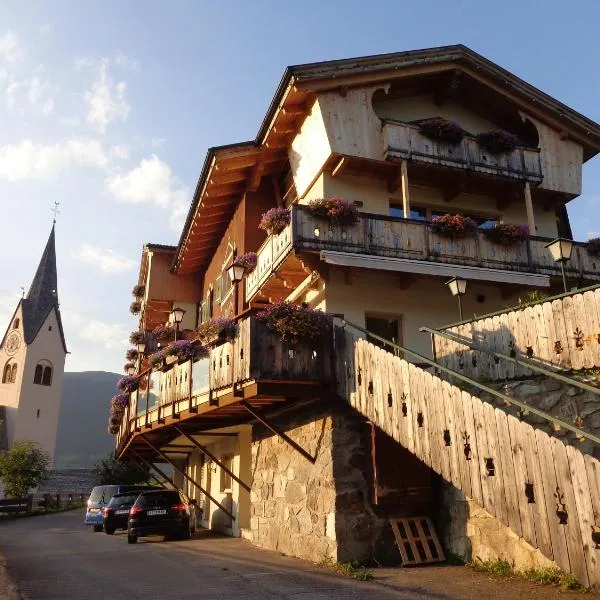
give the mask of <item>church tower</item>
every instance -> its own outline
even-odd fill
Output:
[[[67,352],[58,301],[55,241],[55,226],[53,226],[38,267],[26,297],[20,300],[5,333],[0,346],[0,417],[4,422],[0,431],[0,444],[9,449],[16,440],[36,442],[54,459],[65,359]]]

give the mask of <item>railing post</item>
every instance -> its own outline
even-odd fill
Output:
[[[529,272],[534,272],[535,268],[533,264],[532,250],[531,245],[531,238],[529,235],[526,240],[527,259],[528,263],[528,268]]]

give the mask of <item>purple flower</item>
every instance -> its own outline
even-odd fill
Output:
[[[257,264],[257,254],[254,252],[248,252],[235,257],[232,265],[243,267],[247,273],[252,272],[255,268]]]
[[[237,324],[232,318],[222,317],[208,320],[198,326],[195,332],[196,339],[203,342],[217,338],[226,341],[231,341],[237,336],[238,328]]]
[[[290,211],[285,208],[278,207],[276,208],[272,208],[262,215],[262,216],[258,227],[266,231],[270,234],[276,234],[280,233],[290,224],[291,218]]]
[[[122,391],[126,393],[130,393],[138,389],[138,378],[135,376],[123,376],[117,383],[117,388]]]
[[[305,305],[294,304],[282,300],[267,307],[257,314],[257,319],[264,322],[268,328],[280,334],[282,340],[295,342],[301,339],[315,340],[319,338],[332,327],[332,315]]]
[[[336,224],[344,226],[352,226],[357,224],[359,220],[359,213],[354,203],[342,199],[338,197],[334,197],[329,199],[315,199],[310,201],[308,205],[308,211],[315,217],[329,220]]]
[[[129,402],[129,398],[130,398],[128,394],[118,394],[114,396],[113,396],[111,400],[111,408],[114,407],[124,407],[128,406]]]
[[[165,349],[156,352],[150,355],[149,358],[150,364],[154,367],[161,366],[165,359],[167,354]]]

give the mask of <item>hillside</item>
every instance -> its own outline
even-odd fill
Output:
[[[115,373],[97,371],[64,373],[63,388],[57,439],[55,468],[61,469],[70,468],[84,468],[92,466],[114,449],[114,437],[107,433],[108,408],[110,399],[116,392],[115,385],[120,375]]]

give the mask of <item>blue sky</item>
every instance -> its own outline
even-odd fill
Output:
[[[0,264],[0,322],[7,322],[23,286],[28,287],[51,226],[53,201],[62,203],[57,229],[60,298],[69,349],[67,370],[121,370],[128,333],[137,326],[128,310],[143,242],[175,243],[208,146],[253,139],[286,65],[458,43],[465,44],[596,121],[600,121],[600,53],[597,38],[600,4],[592,0],[567,4],[553,0],[520,0],[493,4],[467,0],[377,1],[333,1],[273,2],[265,0],[191,1],[40,0],[19,3],[0,1],[0,196],[4,217],[0,222],[0,236],[4,257]],[[584,194],[569,207],[575,238],[585,240],[600,229],[600,161],[597,157],[584,168]]]

